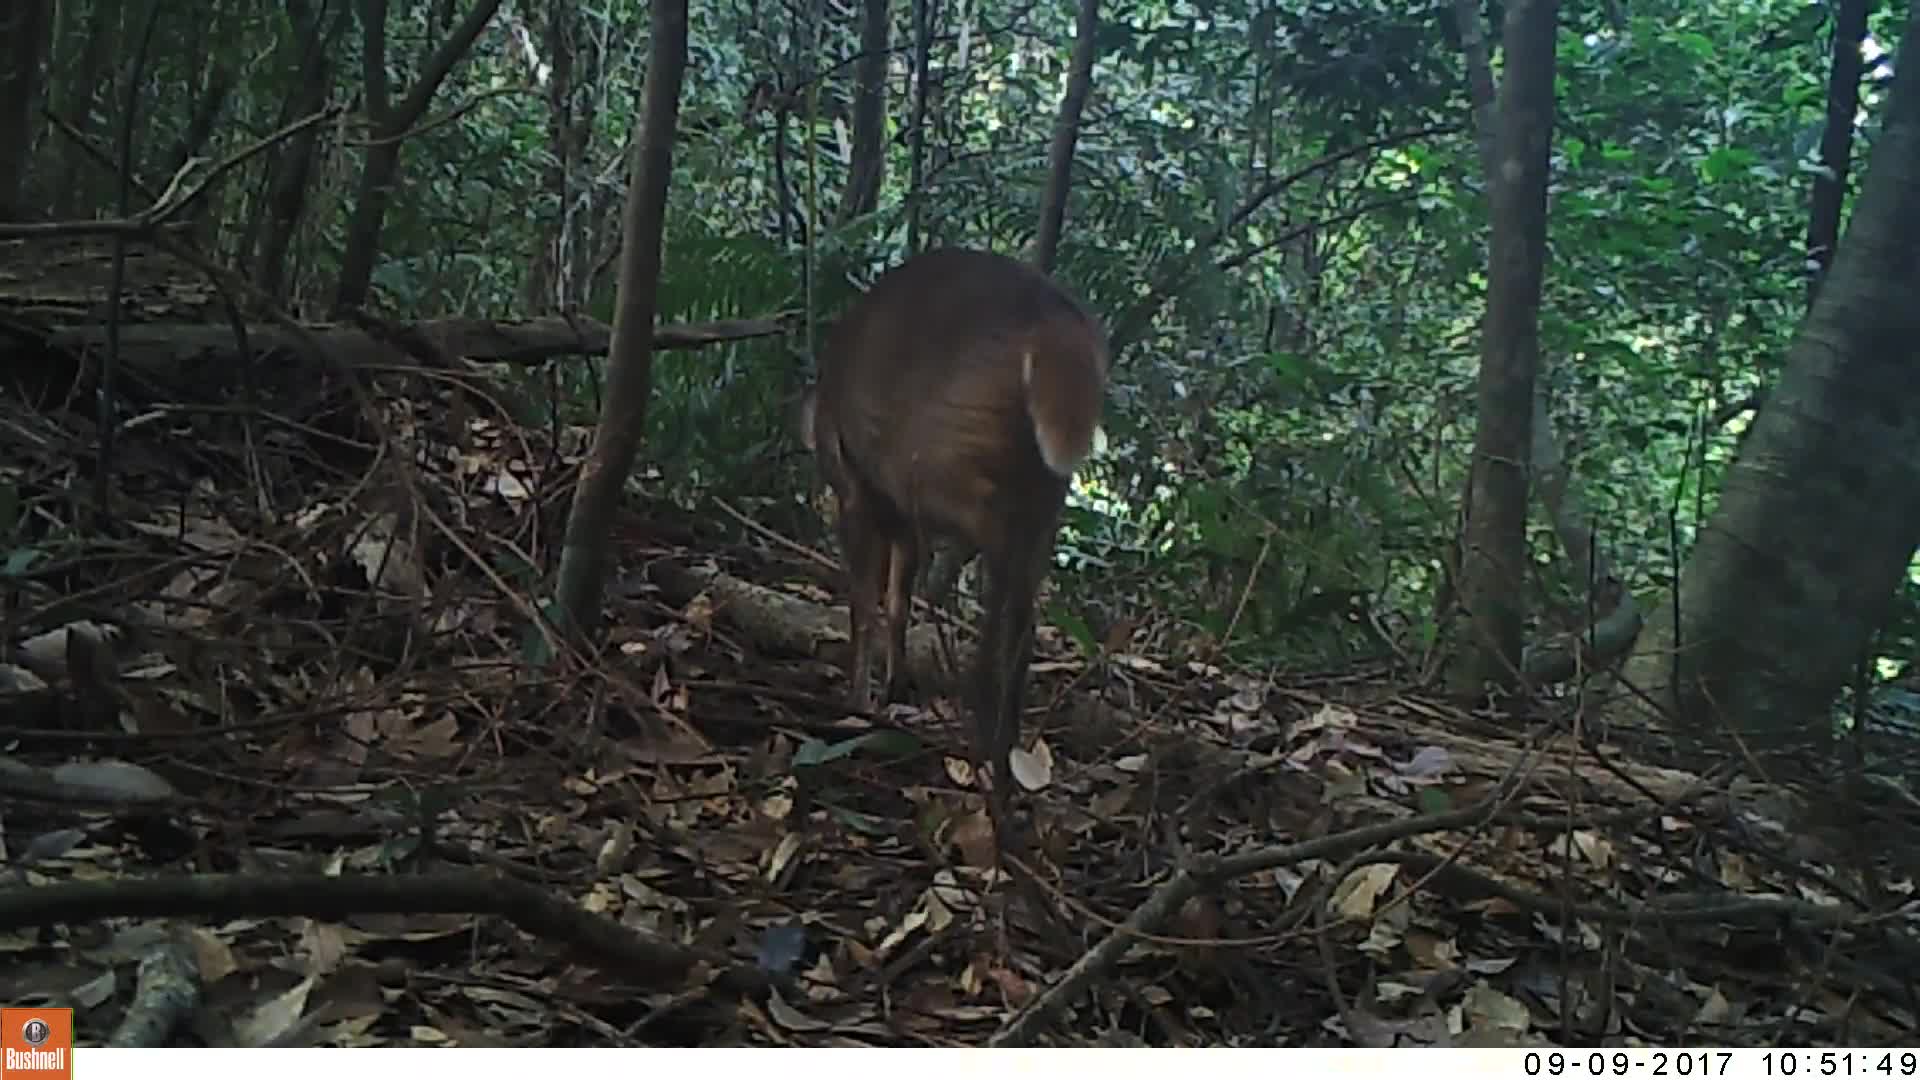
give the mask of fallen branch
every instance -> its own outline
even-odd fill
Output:
[[[190,945],[182,935],[171,935],[151,949],[139,962],[134,998],[105,1045],[113,1047],[165,1047],[171,1033],[186,1022],[200,1005],[203,994],[202,978]]]
[[[202,874],[151,878],[71,882],[0,890],[0,931],[56,923],[72,924],[109,917],[284,916],[336,919],[355,914],[483,914],[504,917],[524,932],[571,946],[584,960],[628,973],[644,986],[677,986],[698,963],[726,966],[724,958],[661,939],[584,910],[531,885],[502,874],[461,871],[401,876],[291,874],[285,875]]]
[[[1158,933],[1193,897],[1214,890],[1228,881],[1314,859],[1342,857],[1404,838],[1496,822],[1533,827],[1563,827],[1567,824],[1536,816],[1500,811],[1508,795],[1503,789],[1469,808],[1356,828],[1300,843],[1223,856],[1198,857],[1159,887],[1052,985],[1007,1022],[988,1044],[995,1046],[1029,1045],[1045,1024],[1120,962],[1135,941]],[[1866,914],[1847,904],[1822,904],[1778,896],[1748,896],[1726,893],[1668,896],[1657,902],[1631,905],[1571,904],[1509,885],[1447,859],[1420,852],[1380,851],[1360,855],[1354,863],[1394,862],[1424,875],[1426,882],[1483,897],[1499,897],[1525,910],[1617,925],[1700,923],[1796,924],[1824,934],[1845,927],[1878,932],[1875,944],[1908,962],[1920,954],[1920,948],[1889,929],[1885,916]]]
[[[562,356],[603,354],[611,342],[611,327],[592,319],[548,317],[516,322],[466,318],[433,319],[406,325],[405,331],[421,336],[447,354],[478,362],[530,364]],[[244,326],[247,349],[254,354],[302,349],[310,343],[351,366],[392,365],[393,348],[358,326],[342,324],[313,325],[296,332],[278,324]],[[121,355],[151,363],[175,358],[236,355],[240,346],[232,324],[169,323],[135,323],[118,329]],[[795,316],[784,312],[769,317],[694,324],[666,324],[655,329],[655,349],[685,349],[785,334]],[[70,351],[105,348],[108,330],[104,325],[86,324],[55,327],[44,336],[49,346]]]
[[[663,560],[650,565],[649,576],[670,602],[683,607],[704,593],[711,602],[713,613],[750,637],[761,648],[780,654],[821,659],[846,667],[851,661],[844,607],[821,605],[786,592],[736,578],[710,566],[688,568]],[[912,683],[922,687],[947,687],[951,678],[948,659],[938,627],[923,620],[910,626],[906,634],[904,658]],[[961,671],[971,658],[971,647],[963,643],[956,649]]]
[[[1195,896],[1235,878],[1312,859],[1337,857],[1414,835],[1482,824],[1504,800],[1504,791],[1469,808],[1362,827],[1300,843],[1234,855],[1199,857],[1154,891],[1129,916],[1067,970],[1066,974],[1008,1021],[990,1040],[989,1046],[1028,1046],[1043,1026],[1098,979],[1114,969],[1137,938],[1153,935]]]

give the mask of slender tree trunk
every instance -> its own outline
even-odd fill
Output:
[[[1826,709],[1872,641],[1920,540],[1920,311],[1920,264],[1913,239],[1920,234],[1920,78],[1920,5],[1913,6],[1903,33],[1885,126],[1875,141],[1856,207],[1815,303],[1789,350],[1785,370],[1761,410],[1682,571],[1674,602],[1652,614],[1622,675],[1690,733],[1730,728],[1754,747],[1828,735]],[[1622,695],[1620,710],[1643,715],[1651,708],[1639,695]]]
[[[1081,114],[1091,89],[1091,77],[1099,25],[1098,0],[1080,0],[1076,18],[1076,37],[1068,80],[1058,111],[1050,149],[1048,181],[1041,205],[1041,216],[1033,250],[1033,261],[1042,270],[1050,273],[1054,265],[1064,222]]]
[[[331,313],[334,318],[364,304],[370,289],[375,259],[378,253],[378,240],[385,214],[393,195],[393,183],[398,174],[401,146],[383,125],[375,136],[375,144],[365,149],[361,173],[356,187],[355,202],[348,223],[338,285]]]
[[[1641,616],[1633,597],[1622,586],[1604,552],[1596,542],[1586,501],[1574,480],[1552,422],[1544,386],[1536,385],[1532,406],[1532,485],[1547,514],[1569,564],[1577,568],[1585,584],[1585,598],[1605,597],[1614,607],[1592,631],[1596,652],[1604,655],[1626,647],[1641,627]],[[1498,166],[1494,125],[1495,92],[1478,0],[1455,0],[1454,11],[1461,35],[1476,137],[1484,173],[1490,184]],[[1561,643],[1527,651],[1523,672],[1529,683],[1561,681],[1577,673],[1574,643]]]
[[[0,11],[0,220],[25,216],[25,195],[28,164],[32,158],[37,128],[36,118],[43,85],[43,67],[50,47],[53,21],[52,0],[11,0],[11,10]]]
[[[1837,245],[1849,170],[1854,123],[1859,103],[1859,85],[1862,73],[1861,46],[1866,33],[1869,0],[1837,0],[1835,7],[1826,116],[1820,147],[1820,160],[1824,170],[1813,177],[1807,244],[1811,272],[1809,280],[1809,307],[1813,303]]]
[[[614,327],[609,350],[606,392],[593,444],[582,466],[570,512],[556,584],[559,623],[571,633],[583,638],[598,628],[612,519],[641,442],[650,388],[653,331],[679,102],[687,55],[687,0],[651,0],[650,56],[643,89],[642,132],[633,145]]]
[[[203,87],[187,125],[168,160],[168,176],[174,175],[205,147],[224,109],[235,82],[237,70],[222,52],[222,59],[214,62],[208,69]],[[217,181],[195,203],[184,211],[181,219],[194,225],[199,240],[206,247],[217,248],[218,219],[207,213],[214,203],[221,182]]]
[[[775,105],[773,160],[775,210],[778,218],[777,235],[781,249],[785,250],[795,236],[797,213],[788,174],[788,131],[791,120],[790,111],[784,101]]]
[[[912,255],[921,249],[924,203],[922,190],[926,165],[926,126],[931,45],[930,9],[935,0],[912,0],[914,46],[912,66],[912,109],[909,127],[909,169],[908,214],[906,244],[908,254]]]
[[[572,52],[574,99],[570,129],[563,144],[568,173],[567,200],[562,210],[563,246],[557,295],[562,310],[572,310],[592,302],[591,270],[599,239],[607,229],[608,210],[613,200],[591,180],[594,136],[610,82],[605,76],[610,30],[597,24],[576,23]],[[617,230],[618,210],[612,215]]]
[[[101,0],[87,20],[77,4],[62,7],[63,19],[70,10],[78,25],[69,26],[70,31],[80,35],[83,41],[77,66],[67,76],[67,92],[57,94],[60,115],[82,136],[90,135],[95,127],[97,94],[110,82],[106,76],[106,58],[110,45],[121,38],[122,0]],[[53,218],[72,219],[95,206],[91,192],[95,167],[78,146],[63,145],[60,173],[53,190]]]
[[[313,125],[294,135],[271,162],[265,201],[265,229],[254,260],[256,280],[277,305],[286,306],[290,294],[292,278],[289,254],[305,205],[312,168],[323,134],[321,125]],[[289,3],[289,16],[298,46],[298,81],[282,112],[282,124],[319,112],[325,105],[332,90],[334,67],[330,50],[348,25],[349,10],[343,5],[330,22],[302,0]]]
[[[549,0],[544,9],[543,58],[549,66],[546,84],[548,160],[542,165],[542,201],[551,207],[541,215],[552,222],[552,229],[530,258],[522,287],[522,304],[532,314],[563,308],[559,292],[567,257],[570,190],[573,173],[572,147],[576,90],[574,76],[579,17],[574,0]]]
[[[435,94],[456,63],[465,56],[500,6],[501,0],[475,0],[475,6],[426,61],[413,88],[397,105],[391,102],[386,69],[386,0],[361,0],[365,108],[371,124],[370,144],[365,153],[354,209],[349,218],[338,286],[332,307],[334,317],[364,304],[368,294],[382,226],[398,173],[403,136],[423,117]]]
[[[852,122],[850,169],[840,208],[839,220],[843,223],[873,212],[877,205],[884,175],[886,81],[889,51],[890,14],[888,0],[864,0],[860,43],[861,53],[855,68],[855,89]]]
[[[1050,147],[1048,182],[1041,201],[1040,218],[1031,255],[1033,261],[1041,270],[1051,273],[1055,262],[1071,185],[1072,167],[1082,111],[1089,96],[1099,23],[1098,0],[1079,0],[1076,19],[1076,36],[1067,83],[1059,106]],[[928,584],[922,594],[928,603],[937,606],[946,603],[966,565],[973,559],[975,553],[949,544],[938,549],[928,563]]]
[[[187,124],[169,159],[169,175],[175,173],[205,146],[225,106],[227,98],[233,87],[236,72],[230,64],[214,64],[208,72],[206,82]]]
[[[1533,395],[1538,358],[1537,322],[1545,249],[1548,164],[1555,107],[1553,89],[1558,0],[1512,0],[1507,7],[1503,39],[1506,69],[1498,101],[1496,168],[1490,178],[1489,302],[1484,323],[1472,489],[1462,552],[1460,595],[1473,629],[1451,672],[1454,691],[1475,695],[1487,685],[1512,686],[1520,677],[1524,626],[1525,544]]]

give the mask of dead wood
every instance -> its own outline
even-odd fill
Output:
[[[731,576],[712,566],[689,567],[662,560],[651,565],[650,577],[670,603],[685,608],[705,594],[713,613],[766,652],[786,656],[809,657],[844,666],[850,658],[845,605],[827,605]],[[1615,771],[1595,767],[1590,753],[1574,745],[1548,749],[1545,758],[1530,774],[1535,791],[1548,791],[1576,806],[1581,802],[1635,804],[1650,798],[1664,802],[1679,801],[1696,793],[1702,779],[1696,774],[1632,760],[1620,760]],[[1412,703],[1411,713],[1397,723],[1402,734],[1418,742],[1444,747],[1464,769],[1479,775],[1499,776],[1509,770],[1515,752],[1510,742],[1457,733],[1450,715],[1421,716],[1422,708]],[[907,633],[907,663],[916,686],[944,687],[954,668],[938,628],[918,619]],[[1773,785],[1742,778],[1732,781],[1726,790],[1736,798],[1753,799],[1773,790]],[[953,659],[963,664],[971,657],[970,643],[956,640]]]
[[[670,602],[683,607],[705,594],[711,603],[713,613],[749,637],[761,649],[778,654],[822,659],[846,668],[850,659],[846,611],[843,605],[828,606],[733,577],[711,566],[690,568],[663,561],[650,567],[650,576]],[[937,627],[921,621],[908,628],[905,657],[914,685],[925,688],[946,686],[949,680],[948,654]],[[964,664],[970,656],[970,648],[956,641],[957,660]]]
[[[527,933],[568,944],[582,958],[606,968],[618,969],[645,986],[677,986],[695,965],[710,958],[695,949],[669,942],[575,906],[527,883],[495,872],[444,871],[421,875],[209,874],[85,881],[0,890],[0,930],[55,923],[77,924],[115,916],[175,917],[194,916],[298,916],[335,920],[363,914],[486,914],[502,916]]]
[[[158,1047],[167,1045],[173,1031],[187,1023],[203,999],[203,980],[188,938],[177,931],[147,952],[138,965],[136,988],[132,1002],[106,1044],[113,1047]]]
[[[1421,874],[1425,884],[1449,884],[1473,899],[1500,897],[1527,911],[1622,925],[1662,924],[1680,922],[1782,924],[1791,921],[1818,933],[1846,927],[1868,930],[1881,918],[1847,905],[1809,902],[1795,898],[1715,893],[1666,897],[1638,904],[1574,903],[1508,884],[1448,859],[1419,852],[1378,850],[1391,843],[1427,835],[1455,835],[1460,831],[1515,821],[1536,827],[1544,823],[1532,815],[1514,815],[1501,809],[1520,787],[1512,778],[1498,791],[1470,807],[1360,826],[1310,840],[1227,855],[1195,857],[1164,881],[1050,986],[1013,1015],[989,1041],[990,1046],[1030,1046],[1055,1016],[1113,971],[1138,941],[1155,936],[1192,898],[1215,890],[1228,881],[1307,862],[1364,853],[1350,865],[1378,862],[1399,863]],[[1340,881],[1330,878],[1303,912],[1321,910]],[[1911,958],[1910,946],[1897,950]]]
[[[562,356],[604,354],[610,345],[611,327],[592,319],[548,317],[523,321],[452,318],[421,321],[403,327],[448,355],[465,357],[469,361],[530,364]],[[119,328],[119,348],[124,358],[145,368],[235,355],[241,346],[231,323],[148,323],[128,324]],[[784,334],[792,318],[786,312],[771,317],[659,326],[655,338],[655,349],[686,349]],[[391,366],[397,362],[392,349],[359,325],[320,324],[304,328],[307,335],[327,354],[350,366]],[[70,351],[103,349],[107,340],[107,326],[97,323],[57,326],[46,333],[46,344]],[[295,351],[305,346],[293,329],[264,323],[245,327],[246,348],[256,353]]]

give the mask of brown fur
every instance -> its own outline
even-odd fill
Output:
[[[802,405],[801,430],[835,492],[849,574],[854,666],[850,696],[856,707],[870,707],[871,618],[884,596],[887,699],[902,695],[905,677],[901,655],[914,578],[926,537],[946,535],[982,553],[989,577],[974,695],[976,753],[995,766],[996,795],[1007,790],[1007,755],[1017,735],[1031,640],[1033,598],[1047,567],[1069,477],[1089,453],[1101,410],[1109,359],[1103,331],[1077,302],[1038,270],[1003,256],[947,248],[926,252],[883,274],[833,329],[826,342],[818,385]]]

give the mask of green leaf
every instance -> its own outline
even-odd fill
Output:
[[[829,817],[853,830],[872,836],[886,837],[894,835],[896,831],[892,823],[885,819],[836,806],[828,806],[827,810]]]
[[[17,549],[9,552],[4,562],[0,564],[0,577],[17,577],[24,574],[31,566],[42,558],[45,553],[39,549],[30,547]]]
[[[1060,605],[1049,605],[1048,619],[1064,631],[1086,651],[1088,655],[1097,655],[1101,650],[1087,621],[1076,613]]]
[[[520,638],[520,652],[522,660],[530,666],[544,666],[553,659],[554,653],[546,633],[538,622],[530,621],[522,627]],[[559,603],[556,597],[542,604],[542,613],[548,620],[557,624],[561,622]]]
[[[1711,39],[1698,32],[1682,32],[1671,35],[1671,42],[1697,59],[1702,60],[1712,58],[1716,49]]]
[[[867,732],[851,738],[831,743],[811,738],[804,740],[793,756],[793,765],[796,769],[817,767],[865,750],[882,757],[891,757],[916,752],[921,748],[921,741],[910,733],[890,729]]]
[[[1755,155],[1743,147],[1723,147],[1712,152],[1702,159],[1699,168],[1702,177],[1710,183],[1721,183],[1731,177],[1742,174],[1755,162]]]

